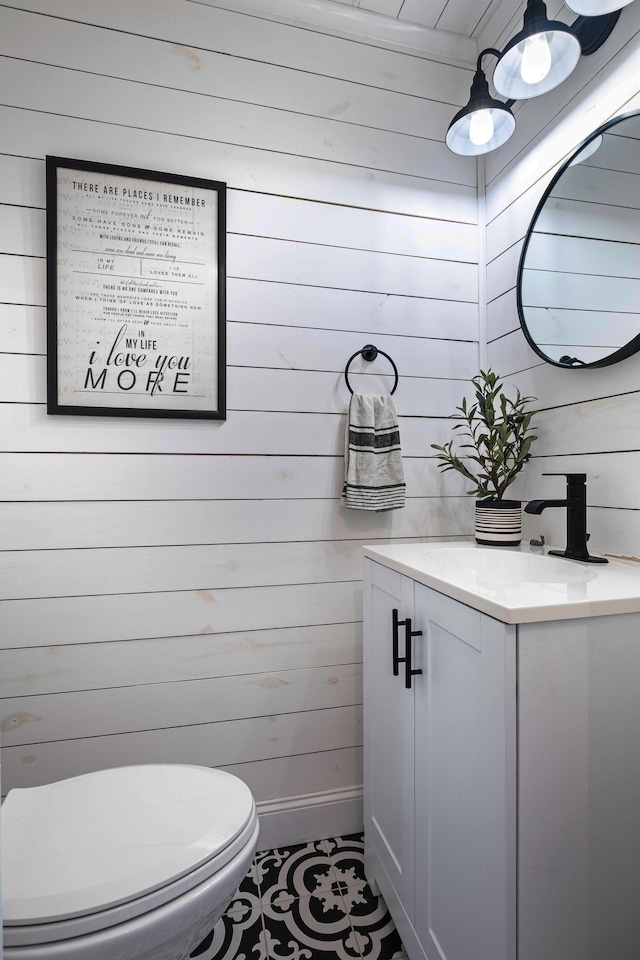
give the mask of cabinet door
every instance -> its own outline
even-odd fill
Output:
[[[364,804],[366,857],[384,894],[388,895],[383,878],[375,875],[381,866],[409,918],[413,916],[414,868],[413,806],[414,801],[413,710],[414,692],[405,688],[404,663],[399,664],[398,676],[393,673],[392,624],[394,608],[400,620],[413,616],[413,580],[368,559],[365,566],[364,643]],[[399,629],[399,654],[405,656],[405,629]]]
[[[415,620],[425,634],[425,662],[421,663],[424,672],[416,689],[415,718],[416,735],[415,902],[415,929],[429,960],[515,960],[516,778],[515,677],[515,629],[417,583],[415,590]]]

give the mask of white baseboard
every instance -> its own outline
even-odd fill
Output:
[[[257,850],[266,850],[287,845],[355,833],[363,831],[362,787],[350,787],[344,789],[256,803],[261,827]]]

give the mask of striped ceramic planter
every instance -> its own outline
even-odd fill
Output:
[[[475,538],[478,543],[488,545],[517,546],[521,541],[521,530],[522,514],[520,501],[506,500],[477,500],[476,504],[475,519]]]

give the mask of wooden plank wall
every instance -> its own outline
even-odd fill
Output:
[[[536,406],[540,409],[534,458],[513,491],[523,499],[564,496],[563,478],[542,477],[542,473],[574,470],[588,473],[589,523],[592,550],[640,558],[640,487],[637,480],[640,463],[640,355],[601,370],[563,370],[544,363],[529,347],[519,327],[515,296],[516,273],[524,237],[537,204],[556,169],[592,131],[611,117],[640,107],[638,64],[640,56],[640,4],[633,4],[623,10],[614,32],[597,53],[581,60],[573,75],[554,91],[519,106],[515,137],[486,161],[487,248],[487,329],[489,362],[496,371],[506,376],[526,394],[537,397]],[[564,547],[565,511],[548,509],[541,517],[525,517],[525,536],[543,535]],[[587,275],[585,285],[598,280]]]
[[[214,764],[238,772],[260,801],[347,788],[360,784],[361,543],[470,534],[470,505],[461,485],[436,471],[429,444],[449,436],[447,420],[478,367],[476,165],[450,156],[442,140],[452,113],[466,101],[471,75],[466,69],[182,0],[25,0],[0,4],[0,66],[2,153],[0,157],[0,484],[3,785],[6,791],[117,764],[156,761]],[[219,179],[228,183],[228,419],[222,423],[47,417],[45,410],[45,231],[44,158],[46,153]],[[343,510],[339,501],[347,392],[342,374],[348,357],[370,340],[394,357],[402,377],[396,394],[409,490],[406,509],[379,515]],[[352,382],[371,393],[388,389],[387,367],[380,362]]]

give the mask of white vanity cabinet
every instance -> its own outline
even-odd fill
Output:
[[[365,566],[364,617],[364,758],[365,861],[368,880],[381,891],[411,960],[638,960],[640,956],[640,613],[508,624],[425,583],[384,563],[384,548],[369,548]],[[394,617],[399,621],[396,669],[394,674]],[[410,659],[411,676],[406,663],[408,619],[411,623]]]
[[[453,960],[513,960],[515,935],[515,630],[378,563],[366,559],[364,666],[365,857],[368,877],[377,881],[412,960],[423,957]],[[397,676],[393,668],[394,616],[399,620]],[[419,635],[407,638],[407,617]],[[407,677],[407,642],[411,669],[423,671]]]

